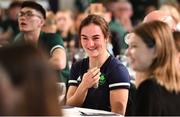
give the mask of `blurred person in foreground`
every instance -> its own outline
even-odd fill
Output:
[[[21,32],[16,38],[15,41],[15,43],[30,43],[36,46],[37,47],[41,47],[45,48],[45,49],[49,55],[49,60],[54,69],[58,71],[59,75],[60,70],[64,69],[66,65],[66,55],[65,50],[63,45],[63,41],[59,35],[53,33],[49,33],[41,32],[41,28],[42,28],[45,22],[46,16],[46,12],[44,8],[39,4],[33,1],[24,1],[21,6],[20,13],[19,11],[18,18],[19,28]],[[66,79],[62,79],[60,80],[65,82],[68,80]]]
[[[130,81],[129,83],[130,78],[129,74],[127,70],[120,61],[108,53],[107,46],[108,38],[110,38],[110,31],[107,22],[101,16],[97,15],[88,15],[81,23],[79,30],[79,34],[81,43],[83,48],[89,57],[84,59],[73,64],[71,68],[70,78],[68,82],[69,86],[67,94],[67,100],[66,104],[73,106],[80,106],[80,107],[96,109],[109,111],[124,115],[125,113],[128,97],[128,92],[130,85]]]
[[[144,17],[143,23],[154,21],[159,20],[157,21],[161,21],[167,23],[169,27],[170,27],[172,32],[176,31],[176,23],[174,19],[173,19],[171,15],[161,10],[156,10],[154,11],[153,11],[148,14]],[[135,80],[136,87],[138,87],[140,83],[144,80],[143,77],[144,74],[140,72],[136,71]],[[132,34],[131,33],[126,36],[128,40],[128,36]]]
[[[38,49],[33,45],[28,45],[25,44],[21,45],[16,45],[4,47],[0,48],[0,61],[3,67],[7,73],[9,77],[10,83],[13,90],[11,93],[13,93],[16,99],[8,100],[11,101],[15,101],[11,103],[11,109],[9,113],[9,108],[7,109],[7,113],[3,113],[3,115],[12,115],[21,116],[19,115],[28,116],[51,116],[55,115],[57,116],[61,115],[61,109],[58,100],[58,95],[62,92],[58,92],[57,86],[57,82],[58,78],[49,62],[46,54],[42,50]],[[6,97],[10,99],[10,95]]]
[[[139,85],[137,89],[136,96],[136,102],[135,115],[142,115],[144,116],[151,115],[161,116],[166,115],[180,115],[179,109],[180,107],[180,99],[179,101],[180,95],[180,76],[178,66],[178,61],[176,56],[176,52],[175,44],[173,40],[172,30],[170,28],[167,24],[161,21],[153,21],[146,23],[144,23],[137,27],[131,34],[127,42],[129,46],[126,53],[127,57],[128,57],[129,63],[133,70],[144,74],[141,77],[143,80]]]
[[[161,21],[162,21],[168,24],[171,29],[171,30],[173,33],[176,29],[176,24],[173,18],[172,17],[172,16],[165,12],[161,10],[157,10],[153,11],[148,14],[144,17],[143,23],[154,21],[156,20]],[[142,72],[138,71],[135,71],[135,77],[134,75],[135,80],[135,84],[136,88],[138,88],[140,83],[144,81],[145,79],[143,78],[147,76]],[[131,106],[127,108],[132,108],[131,110],[134,110],[135,106],[136,106],[134,102],[135,101],[131,101],[133,102]],[[128,38],[131,34],[130,32],[126,37],[127,40]],[[131,114],[133,114],[132,111],[131,112]]]
[[[4,70],[2,66],[0,66],[0,116],[8,115],[12,115],[15,108],[16,108],[19,98],[19,96],[16,90],[12,85],[11,80],[10,82],[9,76],[5,70]]]

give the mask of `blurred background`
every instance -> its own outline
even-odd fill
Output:
[[[115,1],[113,0],[33,0],[36,1],[43,5],[46,9],[50,9],[56,12],[57,10],[68,9],[72,10],[73,11],[82,11],[86,9],[89,5],[90,3],[95,2],[107,3],[107,1]],[[142,15],[146,12],[148,12],[145,10],[151,10],[152,7],[156,7],[157,8],[162,4],[166,2],[179,2],[180,0],[128,0],[132,3],[133,7],[134,15],[133,14],[133,19],[136,19],[142,17]],[[7,9],[9,5],[12,1],[24,1],[22,0],[0,0],[0,8]]]
[[[110,29],[112,34],[112,38],[109,42],[108,47],[109,52],[116,57],[121,59],[126,66],[128,66],[126,62],[126,58],[124,57],[124,53],[127,47],[127,45],[124,39],[126,34],[130,32],[136,26],[141,23],[144,17],[150,12],[154,10],[160,9],[161,5],[168,5],[164,11],[171,13],[172,17],[177,20],[178,25],[180,17],[180,12],[179,8],[180,0],[34,0],[42,5],[47,11],[47,17],[45,25],[41,30],[45,32],[58,33],[62,38],[67,52],[68,66],[70,68],[72,64],[76,61],[81,59],[86,56],[79,43],[78,30],[80,24],[84,17],[91,13],[95,13],[101,15],[106,19],[109,24]],[[19,33],[17,18],[17,14],[19,11],[19,4],[12,2],[19,1],[26,1],[24,0],[0,0],[0,47],[11,43],[16,35]],[[172,8],[174,10],[169,10]],[[174,12],[176,9],[176,13]]]

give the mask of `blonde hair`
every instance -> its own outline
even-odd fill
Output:
[[[175,4],[169,3],[165,3],[167,4],[163,4],[160,8],[160,10],[161,10],[169,15],[173,18],[176,23],[176,24],[180,22],[180,14],[178,10],[178,6]]]
[[[180,75],[178,71],[178,65],[177,61],[176,52],[177,52],[175,46],[172,33],[171,30],[167,24],[161,21],[151,21],[153,22],[144,23],[142,24],[134,30],[134,33],[141,37],[142,41],[146,44],[148,48],[153,48],[153,46],[156,50],[157,57],[154,60],[151,66],[150,66],[147,74],[152,75],[154,75],[155,78],[159,84],[163,86],[169,91],[171,91],[180,92]]]
[[[46,14],[46,18],[45,23],[41,30],[44,32],[46,32],[55,33],[57,30],[56,22],[55,15],[52,11],[47,11]]]
[[[73,34],[75,33],[74,20],[74,16],[72,12],[72,11],[65,9],[61,10],[56,13],[56,22],[57,24],[58,20],[60,14],[67,18],[68,22],[69,21],[67,25],[68,27],[69,25],[68,30],[69,31]],[[58,31],[60,27],[57,25],[57,29]]]

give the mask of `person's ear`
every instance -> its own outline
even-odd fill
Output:
[[[43,19],[41,19],[40,23],[40,27],[43,27],[45,23],[45,20]]]

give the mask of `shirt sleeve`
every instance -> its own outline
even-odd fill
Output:
[[[117,60],[116,61],[115,60],[111,66],[111,71],[108,76],[110,77],[108,77],[109,79],[109,86],[110,90],[117,89],[129,89],[130,87],[130,76],[127,69],[126,68],[126,67]]]
[[[80,63],[81,65],[80,61],[75,63],[74,63],[71,68],[70,73],[70,77],[68,81],[68,85],[71,86],[71,85],[76,86],[78,86],[78,80],[81,80],[80,71]]]
[[[64,46],[63,41],[60,35],[59,35],[55,33],[47,33],[46,37],[47,36],[46,38],[49,38],[47,39],[48,43],[47,41],[48,45],[48,49],[50,52],[50,56],[52,54],[55,49],[60,48],[64,49]]]

